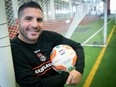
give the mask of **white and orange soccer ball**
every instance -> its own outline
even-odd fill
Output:
[[[77,60],[77,56],[76,53],[71,46],[67,45],[58,45],[54,47],[50,56],[50,58],[52,65],[53,69],[57,71],[58,72],[62,72],[63,71],[67,72],[72,70],[73,69],[75,65]]]

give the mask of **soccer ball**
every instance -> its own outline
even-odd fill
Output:
[[[62,72],[63,71],[67,72],[72,70],[74,67],[77,60],[77,56],[75,50],[74,52],[73,48],[68,45],[58,45],[54,47],[52,51],[50,56],[50,60],[52,64],[53,69],[57,71],[58,72]]]

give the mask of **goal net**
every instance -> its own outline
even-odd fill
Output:
[[[104,33],[104,18],[103,5],[103,1],[101,0],[32,0],[38,2],[41,6],[43,10],[44,18],[44,22],[43,20],[44,26],[44,30],[48,30],[57,32],[68,38],[69,38],[81,43],[82,45],[87,46],[100,46],[104,45],[104,35],[107,31]],[[7,17],[8,23],[9,35],[11,39],[15,37],[18,32],[17,27],[15,24],[15,20],[17,16],[17,10],[20,5],[25,2],[31,0],[4,0],[5,2]],[[108,20],[108,25],[112,24],[113,25],[114,22],[112,17],[111,16]],[[110,30],[111,28],[112,26],[110,26]]]

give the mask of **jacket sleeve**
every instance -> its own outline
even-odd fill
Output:
[[[18,84],[22,87],[62,87],[65,83],[69,74],[66,72],[64,72],[61,74],[56,75],[49,78],[40,78],[36,76],[35,76],[34,72],[31,67],[28,63],[28,61],[24,59],[25,55],[24,56],[23,52],[21,48],[14,45],[12,47],[11,45],[12,51],[12,53],[14,65],[16,80]]]

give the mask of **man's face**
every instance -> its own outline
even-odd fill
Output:
[[[28,8],[24,9],[24,10],[21,15],[23,15],[18,19],[19,27],[19,38],[25,42],[30,43],[35,43],[40,35],[42,31],[43,27],[43,21],[42,23],[43,17],[43,15],[41,10],[40,9],[32,8]]]

